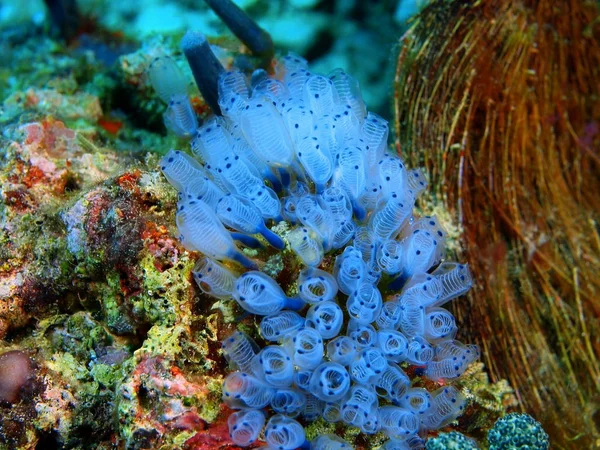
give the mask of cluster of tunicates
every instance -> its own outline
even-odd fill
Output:
[[[446,234],[435,217],[414,215],[415,200],[427,186],[422,171],[407,168],[401,158],[388,150],[388,123],[365,108],[357,81],[340,69],[325,75],[311,73],[304,59],[292,54],[279,60],[273,77],[259,70],[249,79],[239,71],[224,72],[220,77],[218,102],[223,115],[211,117],[192,133],[191,155],[174,149],[161,160],[161,168],[170,183],[180,192],[176,220],[183,246],[203,253],[193,273],[202,292],[220,299],[234,299],[246,312],[262,317],[258,332],[266,344],[262,349],[251,336],[237,331],[223,341],[223,351],[234,371],[224,379],[222,400],[235,411],[228,420],[233,443],[244,447],[264,438],[268,449],[291,450],[298,448],[329,449],[352,448],[345,440],[329,434],[307,442],[303,425],[320,417],[329,422],[347,424],[369,434],[383,432],[391,439],[382,447],[388,450],[422,448],[427,431],[441,428],[461,415],[467,399],[447,381],[459,377],[479,355],[478,347],[457,342],[455,317],[441,306],[466,292],[473,282],[467,265],[444,261]],[[297,255],[301,269],[286,292],[273,277],[261,270],[263,264],[243,249],[265,247]],[[444,383],[434,392],[413,385],[407,370]],[[196,127],[191,120],[179,125],[173,112],[166,119],[173,129]],[[288,227],[273,227],[284,220]]]

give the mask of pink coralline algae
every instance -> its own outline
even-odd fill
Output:
[[[201,443],[209,435],[213,440],[219,433],[217,427],[218,422],[210,426],[202,416],[201,406],[208,401],[211,394],[206,387],[208,379],[204,377],[193,378],[163,357],[144,357],[135,368],[129,381],[121,385],[120,392],[122,398],[127,399],[127,409],[121,408],[122,414],[122,422],[127,417],[133,419],[130,432],[132,437],[132,441],[139,441],[142,436],[152,441],[173,430],[190,431],[196,433],[187,448],[199,449],[216,447],[203,447]],[[226,427],[223,430],[223,439],[216,440],[223,444],[231,444]],[[148,436],[148,430],[152,430],[152,436]]]

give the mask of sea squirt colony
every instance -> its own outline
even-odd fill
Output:
[[[232,441],[243,447],[255,442],[263,430],[268,449],[339,449],[352,447],[336,435],[322,435],[308,443],[298,417],[310,422],[318,417],[360,428],[365,433],[383,432],[391,439],[382,447],[387,450],[421,448],[427,431],[438,429],[461,415],[467,400],[450,384],[431,392],[412,385],[405,368],[416,365],[418,372],[434,381],[456,379],[479,354],[478,347],[455,341],[456,319],[441,305],[465,293],[473,283],[467,265],[443,261],[445,234],[435,217],[414,217],[415,199],[426,186],[421,170],[408,170],[399,156],[387,153],[388,123],[365,108],[357,81],[338,68],[326,76],[311,73],[304,59],[291,54],[279,60],[274,78],[258,70],[250,81],[239,71],[224,72],[219,81],[219,103],[223,116],[214,116],[198,128],[187,97],[165,82],[157,82],[169,107],[165,123],[179,135],[194,135],[190,146],[196,158],[172,149],[160,162],[163,174],[180,193],[176,221],[184,247],[204,253],[193,274],[203,292],[221,299],[234,298],[245,311],[262,317],[259,333],[270,345],[260,349],[250,336],[238,331],[223,341],[223,351],[236,371],[225,377],[222,400],[236,411],[228,419]],[[289,245],[306,267],[297,275],[297,296],[290,296],[237,246],[262,247],[258,235],[279,251]],[[285,219],[292,228],[281,237],[266,226]],[[330,273],[320,266],[326,253],[336,257]],[[245,267],[239,276],[231,261]]]

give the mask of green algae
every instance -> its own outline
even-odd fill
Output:
[[[332,423],[326,422],[323,418],[319,418],[310,422],[305,428],[306,439],[311,440],[319,436],[327,434],[335,434],[336,430],[336,425]]]
[[[222,401],[222,383],[223,381],[222,377],[205,378],[205,386],[208,392],[201,402],[197,399],[191,399],[188,406],[195,406],[199,408],[200,416],[209,423],[214,423],[223,411],[221,411]]]
[[[159,322],[165,325],[171,325],[175,323],[183,302],[188,297],[190,276],[195,261],[183,254],[177,266],[164,271],[157,270],[154,263],[154,257],[147,252],[139,261],[143,280],[142,295],[132,300],[133,311],[139,316],[145,317],[148,322],[153,323]]]
[[[97,363],[92,366],[90,370],[90,374],[100,387],[110,389],[114,389],[117,385],[119,381],[123,378],[122,368],[119,366]]]
[[[171,325],[163,325],[155,324],[148,332],[140,351],[154,356],[157,355],[180,355],[182,352],[182,347],[180,341],[185,338],[188,330],[186,326],[180,325],[173,326]]]
[[[263,272],[272,277],[276,278],[280,272],[284,269],[284,264],[282,255],[279,253],[268,258],[263,268]]]
[[[359,445],[359,444],[364,448],[374,449],[380,447],[388,438],[382,433],[378,433],[374,435],[367,435],[365,436],[359,428],[331,423],[324,420],[324,419],[320,417],[315,420],[307,423],[305,427],[306,439],[310,441],[316,437],[328,434],[337,434],[354,446]]]
[[[116,342],[100,323],[94,320],[89,313],[81,311],[72,315],[55,315],[40,321],[33,334],[21,342],[22,347],[36,348],[38,362],[43,360],[46,373],[45,379],[47,384],[44,392],[36,404],[37,415],[32,422],[37,430],[59,431],[61,444],[70,448],[77,448],[91,439],[106,439],[111,431],[105,425],[112,422],[112,414],[110,406],[114,399],[114,388],[124,375],[121,363],[110,366],[96,362],[96,352]],[[57,397],[58,402],[46,401]]]

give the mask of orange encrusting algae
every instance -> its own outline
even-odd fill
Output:
[[[464,255],[477,277],[476,288],[469,296],[469,305],[457,311],[459,323],[470,324],[469,336],[478,338],[486,364],[495,380],[506,377],[515,389],[522,408],[540,420],[551,436],[554,448],[592,448],[600,443],[598,416],[600,412],[600,236],[600,20],[596,2],[579,0],[534,0],[473,2],[434,1],[419,17],[402,40],[395,81],[396,147],[411,164],[427,167],[436,200],[444,202],[463,228]]]

